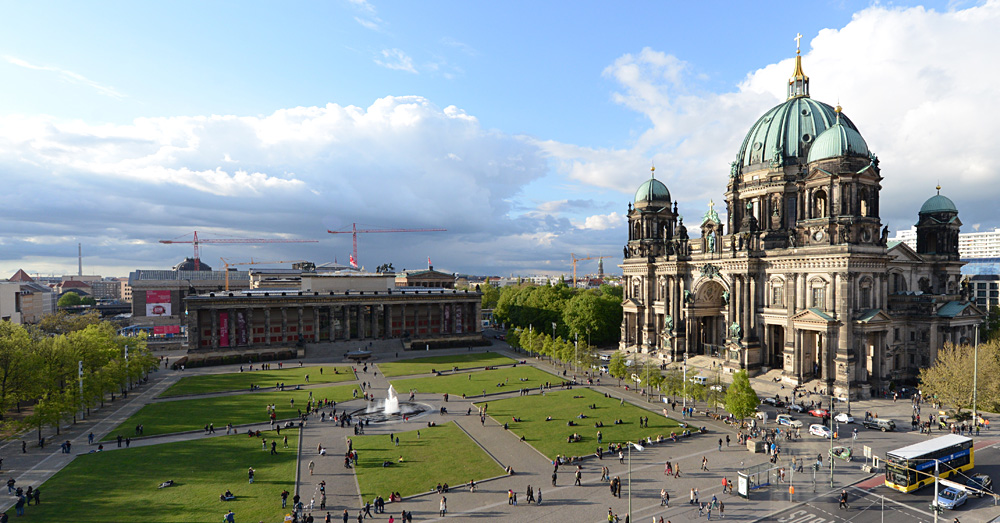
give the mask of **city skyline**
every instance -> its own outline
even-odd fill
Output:
[[[395,228],[448,228],[448,232],[364,235],[358,238],[360,264],[370,269],[390,261],[397,270],[420,268],[429,258],[442,270],[479,274],[558,274],[571,272],[570,256],[605,255],[605,271],[616,274],[625,232],[625,207],[653,164],[693,230],[711,201],[721,202],[729,167],[744,136],[759,115],[783,100],[798,33],[814,99],[844,107],[884,169],[882,220],[894,232],[909,229],[937,183],[959,208],[964,233],[998,227],[993,210],[1000,189],[987,182],[1000,101],[990,95],[998,75],[986,60],[999,45],[1000,2],[870,5],[866,2],[778,3],[768,12],[749,2],[728,7],[643,3],[611,8],[601,3],[485,6],[448,3],[425,6],[357,1],[276,7],[265,3],[142,5],[8,4],[0,47],[0,169],[6,183],[0,273],[76,274],[78,242],[83,244],[85,273],[123,276],[137,268],[169,268],[191,254],[190,246],[157,243],[197,230],[202,238],[297,238],[321,240],[318,244],[203,246],[202,260],[221,269],[220,259],[349,261],[350,237],[325,233],[358,224]]]

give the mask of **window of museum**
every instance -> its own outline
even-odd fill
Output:
[[[814,198],[815,206],[815,218],[819,218],[826,217],[827,213],[827,197],[825,191],[820,191],[815,194]]]
[[[784,307],[783,285],[779,283],[773,285],[772,290],[772,301],[771,305],[774,307]]]
[[[871,302],[871,290],[870,286],[865,285],[860,290],[860,308],[864,309],[868,309],[872,307]]]
[[[814,308],[825,309],[825,287],[820,286],[818,287],[812,287],[812,295],[811,306]]]
[[[916,340],[916,335],[915,331],[911,331],[910,336],[910,341],[912,342]]]
[[[894,328],[894,341],[900,341],[900,329],[898,328]]]

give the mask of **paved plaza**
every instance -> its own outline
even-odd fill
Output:
[[[881,476],[862,472],[862,447],[868,445],[877,454],[928,438],[908,430],[910,401],[873,400],[853,402],[852,413],[860,418],[867,409],[896,420],[901,432],[883,433],[858,427],[860,439],[852,441],[849,429],[841,429],[838,444],[853,446],[856,458],[852,463],[837,461],[831,484],[830,469],[787,474],[786,482],[752,490],[749,499],[722,493],[722,479],[736,480],[738,470],[768,461],[766,454],[754,454],[736,444],[736,430],[700,412],[690,420],[656,398],[649,401],[606,376],[591,388],[649,410],[649,417],[666,415],[696,427],[706,426],[708,433],[635,450],[622,462],[615,456],[598,460],[589,445],[581,448],[583,474],[580,486],[574,486],[574,467],[559,468],[556,486],[551,486],[552,462],[491,418],[481,425],[473,403],[484,398],[443,400],[443,395],[417,392],[415,401],[431,406],[431,412],[410,421],[369,425],[366,435],[397,433],[426,427],[428,422],[454,422],[501,467],[511,467],[516,473],[482,480],[476,493],[455,485],[447,494],[447,516],[439,517],[440,495],[432,490],[440,479],[426,477],[426,492],[387,504],[385,513],[374,517],[379,522],[406,509],[419,521],[496,518],[505,521],[607,521],[608,510],[624,519],[631,503],[632,521],[684,521],[699,518],[698,507],[689,503],[691,489],[697,489],[701,503],[716,497],[725,504],[724,519],[776,521],[783,523],[822,523],[830,521],[934,521],[928,507],[933,489],[926,488],[915,494],[900,494],[881,486]],[[94,450],[97,441],[148,402],[176,400],[155,398],[183,376],[236,371],[235,366],[179,371],[159,369],[145,386],[93,413],[87,420],[64,427],[55,442],[72,441],[73,453],[64,455],[56,445],[20,452],[20,439],[2,446],[4,474],[17,479],[18,485],[38,485],[80,454]],[[301,434],[297,490],[307,508],[314,501],[313,516],[321,522],[326,512],[319,511],[318,483],[325,480],[328,511],[338,520],[346,507],[353,522],[363,504],[353,469],[344,468],[343,456],[354,430],[311,417]],[[370,383],[366,390],[383,399],[390,383],[377,369],[380,362],[424,356],[425,351],[399,351],[383,350],[365,372],[358,366],[357,380],[346,384]],[[803,432],[801,439],[781,442],[781,465],[787,466],[791,458],[814,461],[819,454],[826,458],[830,442]],[[984,432],[977,442],[977,470],[1000,479],[999,433]],[[941,517],[949,521],[957,515],[963,523],[988,521],[1000,513],[989,498],[971,500],[966,508]],[[524,355],[499,343],[475,351],[496,351],[562,377],[564,369]],[[196,429],[186,433],[133,439],[132,446],[224,436],[224,429],[211,437]],[[599,480],[602,465],[622,481],[622,497],[613,497],[607,483]],[[776,383],[752,378],[753,385],[761,397],[787,392]],[[303,365],[342,363],[342,356],[328,350],[321,356],[303,359]],[[542,504],[523,503],[528,485],[542,492]],[[838,510],[837,495],[846,487],[852,498],[850,510]],[[338,412],[363,408],[367,403],[362,399],[337,404]],[[681,467],[680,478],[664,476],[665,460]],[[485,396],[487,402],[520,395],[517,390]],[[661,506],[660,491],[664,487],[670,495],[669,507]],[[429,352],[435,356],[467,353],[466,349]],[[508,488],[518,493],[519,505],[508,504]],[[718,441],[729,435],[732,444],[719,449]],[[240,431],[269,426],[264,424],[238,427]],[[325,457],[315,451],[320,445],[329,449]],[[86,444],[89,432],[95,434],[95,445]],[[708,459],[708,471],[699,470],[704,457]],[[202,396],[245,394],[239,391]],[[309,462],[316,463],[311,476],[307,468]],[[808,427],[809,416],[797,415]],[[447,406],[448,414],[439,413],[440,406]],[[303,388],[325,387],[320,383]]]

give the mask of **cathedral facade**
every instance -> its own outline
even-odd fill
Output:
[[[968,343],[985,315],[971,303],[961,278],[957,239],[961,223],[954,203],[939,192],[926,201],[917,214],[917,251],[888,239],[888,230],[879,219],[881,168],[855,124],[837,108],[809,98],[809,82],[797,53],[786,101],[766,112],[749,130],[732,165],[724,197],[725,221],[711,203],[698,225],[700,237],[691,238],[667,187],[653,176],[639,187],[628,213],[628,241],[623,250],[624,315],[621,330],[620,350],[657,354],[669,363],[700,353],[717,357],[727,370],[746,369],[752,374],[763,372],[792,384],[810,384],[840,397],[865,398],[875,389],[914,381],[919,369],[929,365],[944,342]]]

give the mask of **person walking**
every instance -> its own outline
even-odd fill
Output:
[[[708,472],[709,470],[707,464],[708,466],[708,460],[707,456],[704,456],[702,461],[701,470]]]
[[[441,517],[444,517],[446,513],[447,506],[446,501],[446,497],[442,496],[439,506],[439,513]]]
[[[723,502],[720,499],[718,502],[718,509],[719,515],[721,519],[725,519],[725,515],[724,510],[725,507]]]
[[[661,491],[660,495],[661,499],[661,506],[665,506],[669,508],[669,495],[665,489],[664,487]]]
[[[840,494],[839,505],[838,509],[849,509],[848,500],[848,495],[845,488]]]
[[[577,486],[581,486],[581,482],[582,474],[581,467],[580,469],[579,465],[575,473],[575,481],[574,485]]]
[[[286,509],[287,499],[289,495],[289,491],[285,490],[283,490],[281,494],[282,508],[282,509]]]
[[[311,460],[308,465],[308,468],[311,476],[313,475],[315,466],[315,462]]]
[[[537,491],[537,498],[536,505],[541,505],[542,501],[542,490],[540,487]]]
[[[552,486],[556,486],[557,476],[557,472],[554,471],[551,476]]]
[[[690,489],[689,500],[689,504],[695,504],[695,491],[693,487]]]
[[[248,467],[248,480],[249,484],[253,484],[254,482],[255,471],[252,467]]]

